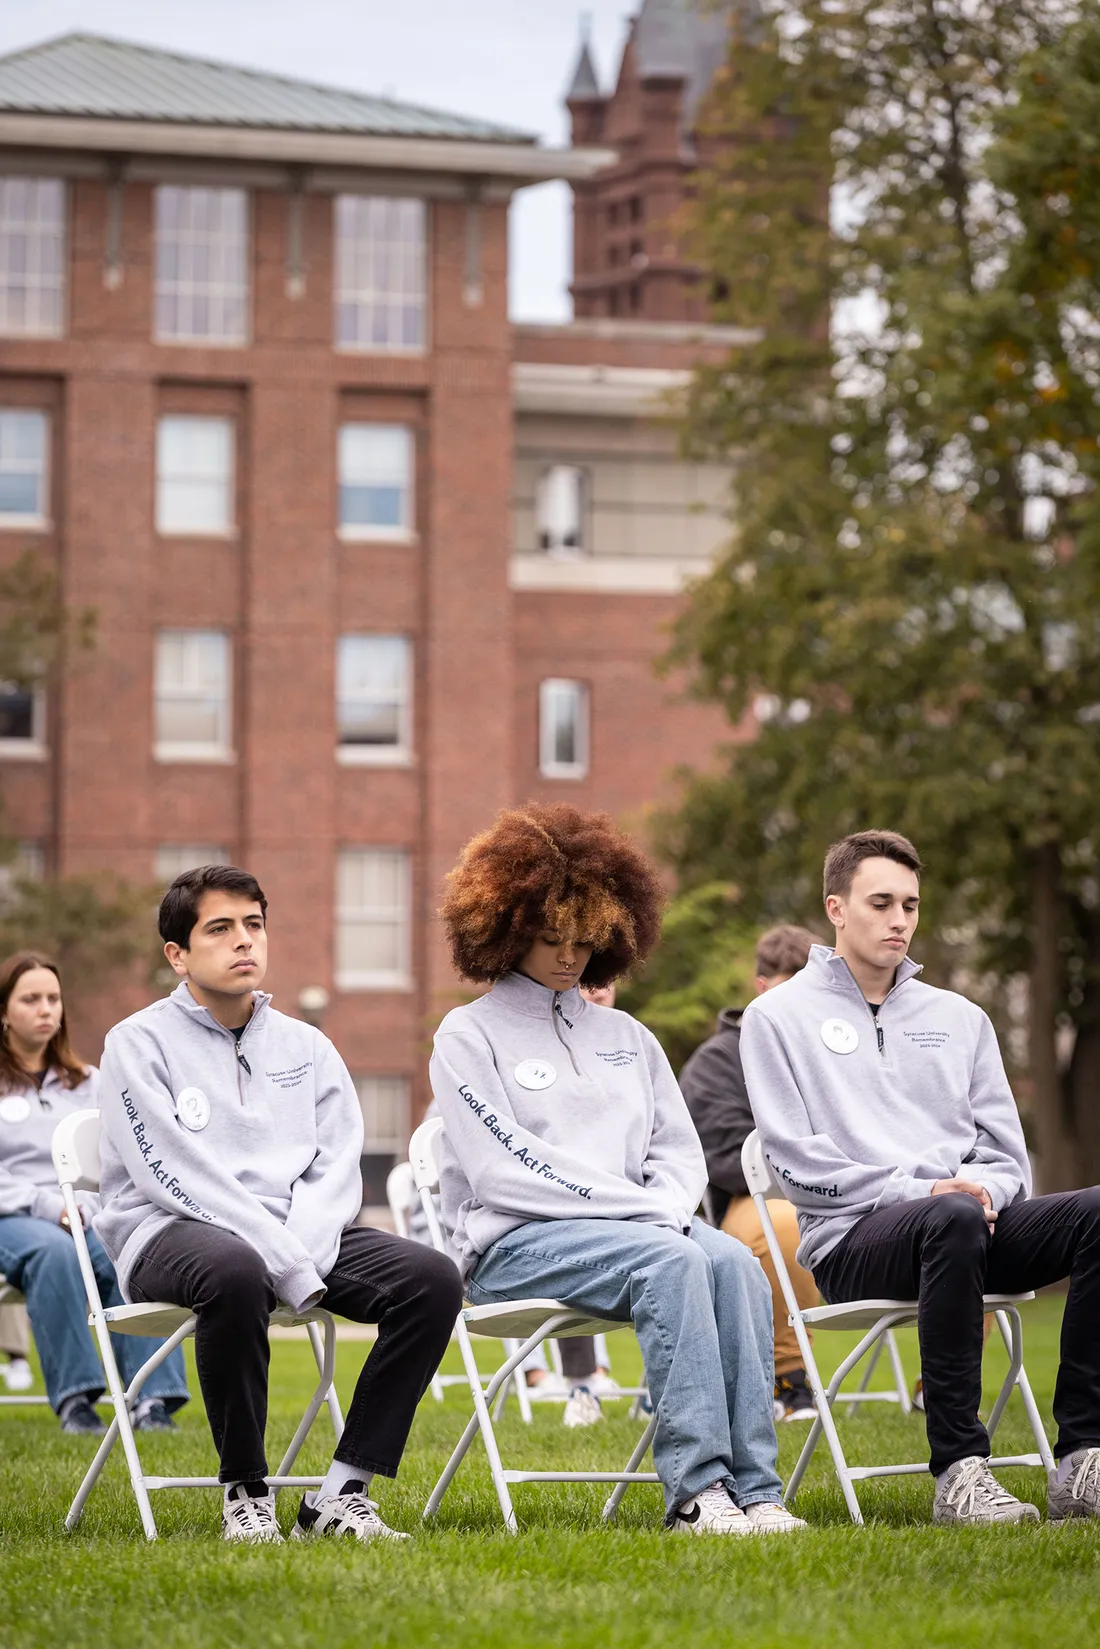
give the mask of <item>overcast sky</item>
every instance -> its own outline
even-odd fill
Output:
[[[616,73],[628,16],[641,0],[490,0],[195,0],[0,0],[0,54],[73,30],[106,34],[339,86],[377,92],[450,111],[480,116],[536,133],[544,142],[564,143],[568,128],[562,100],[575,61],[582,11],[590,17],[593,53],[602,82]],[[559,320],[569,315],[569,190],[556,182],[520,192],[512,208],[512,307],[515,318]]]

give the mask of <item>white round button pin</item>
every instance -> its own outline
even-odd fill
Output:
[[[206,1095],[198,1087],[190,1086],[184,1088],[176,1098],[176,1113],[180,1122],[191,1131],[200,1131],[208,1125],[210,1118],[210,1105]]]
[[[514,1069],[514,1079],[523,1088],[534,1091],[543,1090],[553,1084],[556,1079],[556,1068],[549,1062],[533,1059],[520,1062]]]
[[[31,1110],[30,1102],[24,1097],[19,1095],[11,1095],[0,1100],[0,1118],[5,1122],[15,1124],[25,1121],[29,1117]]]
[[[820,1027],[821,1040],[829,1050],[838,1054],[851,1054],[859,1044],[859,1035],[855,1027],[843,1019],[828,1019]]]

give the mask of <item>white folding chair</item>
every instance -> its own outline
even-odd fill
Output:
[[[783,1187],[773,1174],[756,1131],[752,1132],[742,1148],[742,1169],[760,1219],[808,1375],[817,1414],[786,1490],[785,1502],[793,1502],[823,1432],[826,1438],[851,1520],[860,1525],[863,1520],[854,1486],[856,1480],[926,1473],[927,1463],[851,1467],[847,1463],[832,1412],[843,1380],[893,1328],[917,1322],[917,1301],[881,1299],[855,1301],[803,1310],[799,1307],[767,1205],[767,1197],[784,1197]],[[1054,1461],[1023,1364],[1023,1340],[1018,1305],[1035,1297],[1030,1293],[984,1296],[985,1311],[993,1315],[1008,1351],[1010,1366],[987,1423],[987,1433],[992,1440],[1012,1391],[1018,1388],[1037,1446],[1037,1453],[990,1458],[989,1466],[1042,1466],[1053,1470]],[[857,1345],[842,1361],[827,1386],[819,1373],[808,1332],[809,1328],[822,1331],[862,1331]]]
[[[49,1400],[45,1394],[19,1393],[0,1395],[0,1406],[19,1406],[48,1404]],[[0,1272],[0,1305],[25,1305],[25,1297],[14,1285],[9,1283],[4,1275]]]
[[[527,1471],[503,1468],[490,1410],[492,1400],[533,1348],[549,1337],[585,1336],[624,1328],[624,1323],[601,1319],[556,1300],[539,1298],[485,1306],[464,1306],[456,1321],[456,1333],[475,1410],[429,1499],[422,1516],[432,1518],[477,1433],[481,1434],[506,1528],[513,1534],[518,1529],[509,1489],[510,1484],[545,1482],[598,1482],[616,1485],[603,1510],[604,1521],[613,1518],[627,1486],[632,1483],[658,1483],[657,1475],[638,1471],[655,1435],[657,1415],[653,1415],[622,1472]],[[439,1183],[438,1152],[443,1123],[438,1117],[421,1124],[410,1141],[410,1161],[434,1246],[441,1252],[448,1252],[433,1198]],[[518,1341],[483,1389],[472,1346],[471,1335]]]
[[[66,1529],[77,1526],[87,1500],[115,1444],[120,1437],[146,1538],[152,1542],[158,1537],[149,1497],[150,1491],[172,1488],[221,1487],[217,1477],[176,1477],[147,1475],[141,1466],[130,1416],[147,1379],[172,1351],[194,1332],[197,1316],[174,1304],[156,1303],[103,1307],[75,1195],[77,1190],[99,1191],[99,1112],[82,1109],[60,1122],[52,1141],[53,1161],[68,1213],[89,1306],[89,1324],[95,1331],[114,1416],[66,1517]],[[328,1312],[315,1308],[299,1314],[280,1307],[271,1315],[271,1323],[306,1326],[319,1371],[319,1382],[275,1475],[266,1479],[272,1487],[317,1487],[324,1479],[289,1475],[321,1406],[327,1405],[338,1443],[343,1429],[343,1419],[333,1383],[336,1345],[335,1322]],[[111,1341],[111,1333],[165,1337],[162,1346],[144,1363],[125,1390],[122,1385]]]
[[[419,1199],[411,1164],[405,1161],[396,1165],[387,1177],[386,1188],[387,1199],[396,1234],[405,1239],[410,1239],[409,1211]],[[431,1394],[437,1402],[444,1402],[444,1387],[457,1385],[465,1387],[467,1382],[466,1374],[442,1374],[437,1371],[430,1383]],[[530,1397],[521,1370],[517,1369],[513,1382],[522,1417],[528,1424],[531,1419]],[[508,1386],[503,1386],[497,1401],[498,1415],[507,1396]],[[509,1343],[508,1349],[513,1349],[515,1344]]]

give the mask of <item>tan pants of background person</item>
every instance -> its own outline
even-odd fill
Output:
[[[26,1358],[29,1354],[30,1340],[27,1315],[24,1307],[19,1305],[0,1306],[0,1351],[15,1356]]]
[[[720,1229],[747,1245],[761,1262],[771,1287],[773,1299],[775,1372],[777,1377],[803,1367],[803,1358],[793,1329],[788,1322],[788,1314],[757,1211],[751,1196],[731,1198]],[[781,1199],[768,1199],[768,1208],[799,1306],[806,1309],[818,1304],[818,1291],[811,1274],[796,1263],[795,1256],[799,1241],[796,1211],[790,1203]]]

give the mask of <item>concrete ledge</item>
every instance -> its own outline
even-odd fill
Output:
[[[688,582],[707,573],[712,565],[706,558],[587,557],[574,560],[554,559],[547,555],[512,556],[509,565],[509,583],[512,590],[532,592],[576,592],[606,594],[679,595]]]

